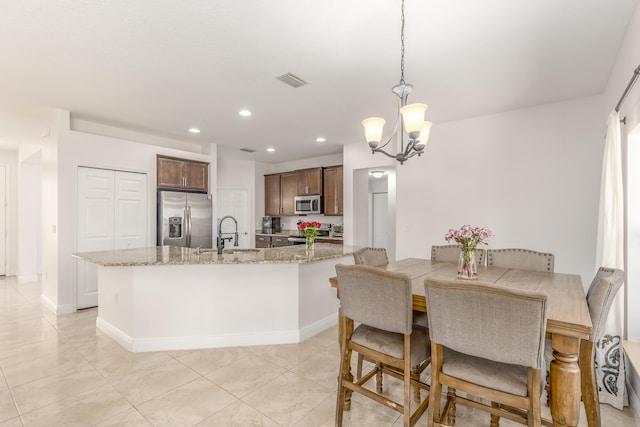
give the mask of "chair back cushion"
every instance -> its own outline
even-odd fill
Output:
[[[374,266],[378,266],[388,264],[388,258],[387,253],[385,248],[376,248],[366,247],[368,248],[363,248],[353,253],[354,259],[355,264],[360,265]]]
[[[498,362],[519,365],[539,369],[543,366],[544,344],[546,324],[546,293],[520,290],[492,284],[479,282],[472,283],[426,279],[425,286],[428,319],[431,341],[461,353]]]
[[[460,245],[433,245],[431,249],[431,260],[437,261],[450,262],[458,262],[460,253]],[[474,249],[476,260],[477,266],[485,266],[485,249],[478,249]]]
[[[361,265],[347,266],[339,263],[336,267],[339,295],[343,316],[373,327],[391,332],[406,334],[412,334],[412,289],[410,277],[406,274],[389,272],[373,267]]]
[[[512,248],[508,249],[487,249],[487,266],[492,267],[511,268],[534,271],[543,271],[554,272],[554,254],[539,252],[526,249]]]
[[[589,339],[594,343],[600,340],[604,334],[608,313],[617,293],[621,287],[624,281],[624,272],[619,269],[600,267],[591,284],[587,294],[587,301],[592,322],[592,332]]]

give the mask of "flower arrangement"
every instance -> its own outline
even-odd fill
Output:
[[[306,238],[306,249],[308,254],[313,254],[315,236],[316,238],[318,235],[318,230],[321,225],[319,222],[301,222],[298,227]]]
[[[449,229],[444,238],[448,241],[455,240],[461,247],[462,251],[475,249],[479,243],[486,244],[488,239],[494,237],[494,233],[488,228],[478,228],[480,227],[473,228],[469,225],[463,225],[459,230]]]
[[[301,222],[298,227],[303,234],[307,239],[312,238],[312,239],[318,236],[318,230],[321,225],[319,222]]]
[[[460,279],[467,279],[474,280],[478,279],[477,268],[475,258],[475,249],[479,243],[486,244],[488,240],[494,236],[493,232],[487,228],[473,228],[469,225],[464,225],[458,230],[450,229],[445,236],[446,241],[455,240],[460,246],[461,250],[458,265],[457,277]]]

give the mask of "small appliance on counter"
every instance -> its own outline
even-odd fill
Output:
[[[343,225],[341,224],[334,224],[332,228],[333,232],[333,237],[343,237]]]
[[[266,234],[273,234],[281,232],[281,218],[272,216],[265,216],[262,220],[262,232]]]

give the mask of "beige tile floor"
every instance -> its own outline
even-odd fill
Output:
[[[275,426],[317,427],[334,425],[338,355],[336,329],[332,328],[301,344],[288,345],[141,353],[130,353],[95,329],[96,310],[92,309],[57,317],[46,311],[39,302],[41,283],[18,284],[12,277],[0,281],[0,427],[27,426]],[[362,397],[354,396],[352,410],[345,413],[344,426],[398,426],[402,424],[397,413]],[[640,425],[630,408],[620,411],[603,404],[603,427]],[[489,425],[488,415],[459,406],[457,426]],[[401,390],[400,383],[385,377],[385,391],[397,395]],[[501,426],[514,425],[503,420]],[[424,416],[418,425],[426,425]],[[581,426],[586,425],[583,414]]]

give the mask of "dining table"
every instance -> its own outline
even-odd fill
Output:
[[[550,384],[551,392],[550,411],[554,426],[577,426],[579,421],[581,393],[580,388],[580,379],[579,354],[581,340],[588,340],[592,327],[591,319],[580,275],[482,266],[478,266],[478,282],[492,283],[522,290],[543,291],[548,294],[546,333],[553,349],[553,359],[550,365]],[[453,263],[416,258],[406,258],[377,267],[387,271],[404,273],[410,276],[412,281],[413,309],[422,312],[427,312],[424,284],[426,278],[462,280],[457,278],[457,264]],[[594,410],[595,402],[587,399],[583,402],[587,411]],[[330,279],[331,286],[339,289],[338,279],[334,277]],[[343,334],[342,328],[339,327],[339,334]]]

